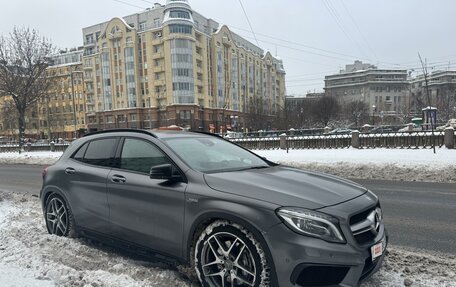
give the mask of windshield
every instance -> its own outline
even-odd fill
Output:
[[[174,138],[164,139],[168,146],[189,165],[192,169],[207,173],[211,173],[227,171],[234,171],[248,169],[269,167],[269,164],[265,161],[249,152],[237,146],[222,139],[214,137],[209,138],[205,137],[197,137],[193,138]]]

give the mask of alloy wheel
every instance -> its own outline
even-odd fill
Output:
[[[56,235],[60,236],[64,236],[67,234],[68,226],[68,213],[65,205],[63,201],[57,197],[54,197],[48,202],[46,210],[46,221],[49,232]]]
[[[255,265],[255,261],[251,251],[245,243],[240,238],[233,234],[226,232],[219,232],[209,237],[204,243],[201,256],[201,263],[203,274],[211,286],[231,287],[238,286],[254,286],[257,275],[257,269]]]

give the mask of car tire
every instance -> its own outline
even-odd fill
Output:
[[[238,224],[223,220],[219,220],[212,223],[203,230],[196,243],[194,251],[194,267],[201,285],[207,287],[219,287],[248,286],[263,287],[270,286],[270,268],[266,258],[266,255],[259,241],[245,228]]]
[[[47,229],[50,234],[59,236],[70,237],[77,237],[74,227],[74,218],[71,209],[63,197],[57,194],[53,194],[48,197],[45,206],[45,220]]]

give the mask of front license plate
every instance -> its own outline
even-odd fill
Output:
[[[382,255],[384,250],[383,249],[383,241],[380,241],[380,242],[371,247],[371,249],[372,261],[373,261],[378,257]]]

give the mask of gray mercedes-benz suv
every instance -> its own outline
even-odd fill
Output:
[[[190,132],[152,132],[140,130],[112,130],[91,134],[73,142],[57,162],[43,171],[43,185],[40,196],[48,232],[60,236],[82,235],[118,243],[139,250],[149,250],[191,265],[202,286],[356,286],[379,269],[384,258],[387,241],[379,200],[373,193],[355,183],[328,175],[275,164],[247,150],[217,136]]]

